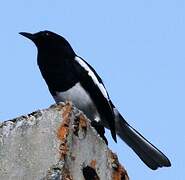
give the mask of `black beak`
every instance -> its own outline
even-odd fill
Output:
[[[25,37],[33,41],[34,41],[34,35],[30,33],[24,32],[22,32],[18,33]]]

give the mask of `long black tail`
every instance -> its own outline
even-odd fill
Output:
[[[140,158],[148,167],[154,170],[155,170],[159,167],[163,167],[164,166],[168,167],[172,165],[171,164],[168,158],[159,150],[147,140],[138,132],[128,124],[120,114],[119,113],[116,119],[116,132],[120,138],[128,144]]]

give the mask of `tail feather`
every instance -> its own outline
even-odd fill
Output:
[[[171,164],[168,158],[158,149],[147,140],[138,132],[125,121],[123,117],[119,114],[117,118],[116,119],[116,132],[120,138],[128,144],[140,158],[147,166],[154,170],[155,170],[159,167],[163,167],[164,166],[168,167],[172,165]]]

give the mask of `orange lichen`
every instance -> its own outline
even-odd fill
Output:
[[[90,164],[91,167],[95,169],[96,169],[96,160],[92,160]]]
[[[67,143],[67,138],[69,131],[70,116],[72,108],[72,107],[71,103],[68,102],[63,108],[62,118],[62,122],[60,127],[59,128],[57,132],[57,136],[61,141],[60,147],[59,148],[61,156],[61,159],[64,159],[65,155],[66,155],[68,150]]]
[[[73,126],[73,131],[76,136],[79,136],[79,129],[82,133],[83,131],[84,136],[85,136],[87,128],[87,121],[84,115],[82,114],[81,114],[75,118]]]
[[[110,151],[110,154],[113,171],[112,178],[114,180],[129,180],[129,179],[128,175],[126,171],[121,165],[118,160],[117,155],[113,153]]]
[[[73,180],[72,176],[70,174],[69,169],[65,168],[64,169],[62,173],[62,180]]]
[[[80,117],[80,123],[79,124],[81,129],[85,129],[86,131],[87,127],[87,121],[84,115],[81,114]]]
[[[120,164],[116,170],[114,170],[113,175],[113,180],[128,180],[129,179],[127,173],[126,172]]]

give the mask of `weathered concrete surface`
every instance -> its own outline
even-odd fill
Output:
[[[112,153],[104,142],[99,136],[94,128],[91,127],[89,122],[83,113],[78,110],[69,103],[52,106],[48,109],[32,113],[32,114],[4,122],[0,126],[0,180],[51,180],[98,180],[96,179],[105,180],[127,180],[128,178],[127,174],[123,167],[119,163],[116,155]]]

